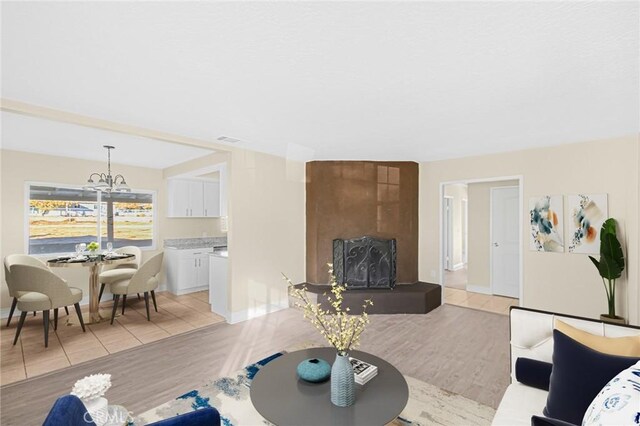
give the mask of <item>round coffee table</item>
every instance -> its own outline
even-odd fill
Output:
[[[322,358],[331,364],[335,361],[336,351],[332,348],[313,348],[285,354],[269,363],[259,370],[252,382],[250,392],[251,401],[256,409],[264,418],[278,426],[296,426],[361,425],[365,426],[384,425],[394,420],[404,409],[408,400],[408,386],[402,374],[391,364],[373,355],[359,351],[352,351],[351,356],[377,366],[379,374],[363,386],[356,384],[356,403],[349,407],[338,407],[332,404],[330,398],[330,381],[318,384],[307,383],[297,377],[296,368],[301,361],[310,358]]]

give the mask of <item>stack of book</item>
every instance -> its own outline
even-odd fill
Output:
[[[364,385],[365,384],[377,375],[378,368],[373,365],[355,358],[350,357],[350,361],[354,371],[354,378],[356,383],[360,385]]]

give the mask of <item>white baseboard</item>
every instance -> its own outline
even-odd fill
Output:
[[[455,271],[463,269],[465,265],[465,263],[459,263],[454,265],[453,266],[452,271]]]
[[[192,293],[206,290],[210,290],[208,285],[206,286],[194,287],[192,288],[180,290],[176,292],[172,292],[172,294],[178,295],[178,296]]]
[[[466,289],[469,292],[491,295],[492,294],[491,289],[490,287],[479,286],[475,285],[471,285],[467,284]]]
[[[231,312],[227,317],[227,322],[230,324],[234,324],[265,315],[274,312],[289,308],[289,304],[286,300],[284,303],[276,304],[265,304],[244,310],[239,311],[235,312]]]

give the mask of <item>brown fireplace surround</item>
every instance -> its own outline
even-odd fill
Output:
[[[307,283],[324,284],[330,282],[326,264],[333,262],[333,240],[358,238],[364,236],[397,240],[397,284],[414,283],[418,281],[418,194],[419,168],[416,162],[339,161],[313,161],[306,164],[306,220],[307,224],[306,253],[306,279]]]

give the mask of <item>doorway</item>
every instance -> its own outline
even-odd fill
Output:
[[[466,250],[465,231],[466,224],[465,211],[465,203],[467,196],[467,186],[464,184],[453,184],[445,187],[444,192],[443,209],[444,255],[444,279],[449,287],[462,290],[466,290],[467,281],[466,260],[464,259]]]
[[[504,314],[508,314],[511,305],[522,305],[522,245],[524,228],[523,183],[522,177],[514,176],[441,183],[441,225],[440,281],[443,286],[443,303],[447,303]]]

